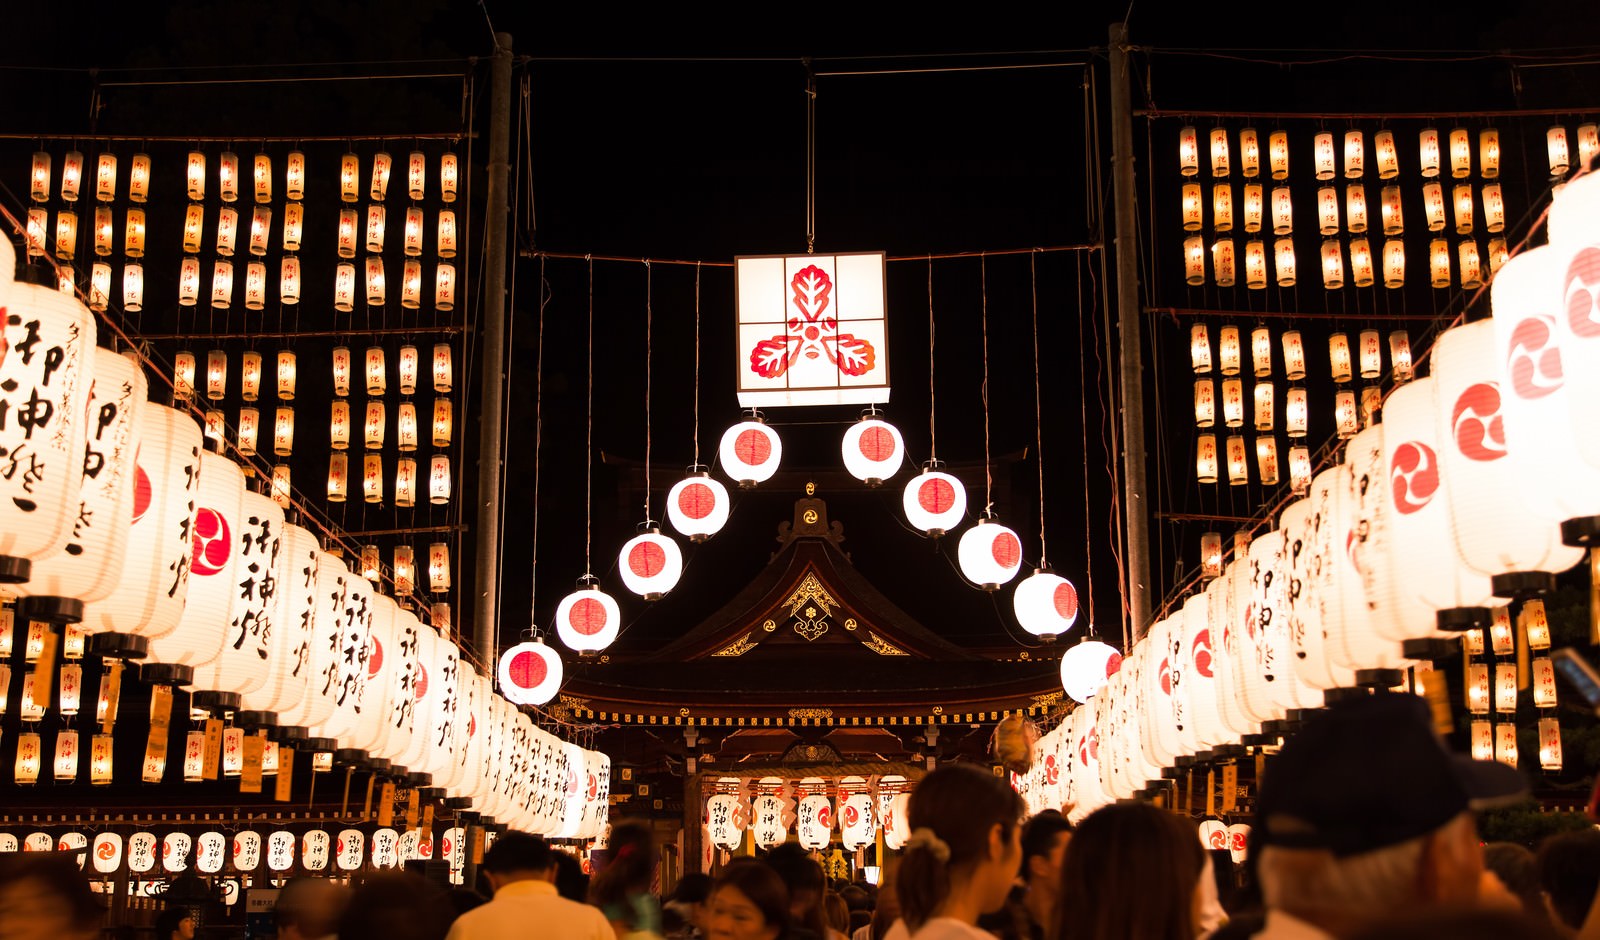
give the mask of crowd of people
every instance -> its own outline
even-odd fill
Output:
[[[275,911],[281,940],[493,940],[528,937],[616,940],[1217,940],[1388,940],[1392,938],[1600,938],[1600,828],[1564,833],[1537,847],[1479,843],[1475,811],[1520,798],[1525,783],[1513,767],[1451,755],[1433,730],[1425,704],[1411,696],[1381,694],[1335,704],[1314,717],[1270,760],[1260,785],[1247,865],[1236,873],[1227,852],[1207,852],[1191,819],[1142,802],[1104,806],[1074,826],[1058,811],[1025,818],[1021,799],[1002,779],[972,765],[947,764],[922,779],[909,802],[911,838],[882,885],[828,880],[820,862],[794,842],[725,864],[714,874],[682,877],[664,903],[655,896],[656,855],[649,827],[629,822],[612,827],[604,866],[590,880],[570,855],[527,833],[505,833],[485,852],[481,867],[492,899],[467,890],[451,892],[413,873],[371,877],[352,890],[327,880],[296,878],[281,890]],[[105,914],[76,865],[65,857],[14,855],[0,859],[0,940],[87,940],[100,932]],[[194,940],[194,920],[176,909],[156,924],[156,940]]]

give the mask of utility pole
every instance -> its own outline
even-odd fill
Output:
[[[512,35],[504,32],[495,34],[496,49],[491,64],[490,139],[486,209],[486,269],[482,320],[483,342],[478,460],[473,644],[482,662],[492,671],[498,658],[497,646],[501,495],[500,488],[504,463],[503,419],[504,399],[506,295],[508,256],[508,181],[512,102]]]
[[[1127,570],[1127,583],[1123,586],[1134,639],[1142,637],[1148,627],[1151,611],[1149,541],[1142,365],[1142,337],[1138,274],[1138,250],[1130,83],[1132,78],[1127,51],[1127,28],[1119,22],[1109,29],[1113,181],[1115,220],[1116,284],[1120,348],[1121,419],[1124,469],[1123,479]]]

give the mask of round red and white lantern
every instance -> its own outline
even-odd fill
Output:
[[[683,566],[682,555],[675,541],[661,533],[659,528],[653,523],[647,523],[643,531],[624,545],[619,553],[618,566],[625,587],[649,601],[658,600],[675,587],[682,573]]]
[[[563,678],[562,660],[554,650],[540,640],[517,644],[507,649],[501,656],[498,667],[500,690],[507,699],[517,705],[543,705],[552,699],[560,689]]]
[[[96,324],[90,311],[71,297],[43,285],[14,282],[15,254],[10,239],[0,239],[0,306],[8,312],[0,321],[0,384],[12,406],[10,418],[0,429],[0,452],[25,471],[0,475],[0,583],[28,582],[33,561],[53,556],[67,545],[79,515],[87,407],[91,391],[91,355],[96,346]]]
[[[697,544],[716,534],[725,525],[729,515],[730,501],[725,487],[702,470],[692,470],[689,475],[672,487],[667,496],[667,512],[669,521],[680,534]]]
[[[1020,540],[1013,530],[989,518],[980,518],[977,524],[963,534],[958,547],[958,559],[961,570],[969,581],[986,591],[993,591],[1013,579],[1020,569],[1022,557]]]
[[[564,644],[580,654],[595,653],[608,647],[617,637],[620,627],[620,610],[612,597],[600,589],[598,582],[589,575],[579,583],[578,589],[564,598],[558,606],[555,619],[558,635]]]
[[[892,425],[877,417],[875,413],[869,413],[850,427],[845,433],[841,446],[843,460],[847,470],[855,477],[871,486],[877,486],[897,472],[904,460],[904,444],[900,432]]]
[[[1019,583],[1013,595],[1013,608],[1019,623],[1027,632],[1048,642],[1070,631],[1076,620],[1079,610],[1078,594],[1072,583],[1047,569],[1041,568]]]
[[[1064,692],[1076,702],[1085,703],[1092,699],[1104,686],[1108,677],[1116,673],[1121,664],[1121,655],[1115,648],[1097,640],[1087,640],[1068,649],[1061,660],[1060,672]]]
[[[932,537],[937,538],[957,527],[965,516],[967,501],[965,487],[957,478],[930,465],[906,484],[903,496],[903,506],[908,523]]]
[[[724,433],[718,450],[723,469],[741,488],[751,488],[771,478],[780,465],[782,453],[781,441],[776,433],[759,418],[739,422]]]

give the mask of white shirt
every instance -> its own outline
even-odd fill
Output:
[[[496,940],[527,937],[534,930],[538,935],[566,940],[615,940],[616,932],[599,909],[560,897],[553,884],[540,880],[515,881],[498,889],[493,900],[461,915],[453,924],[445,940]]]

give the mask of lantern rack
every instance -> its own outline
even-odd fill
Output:
[[[1244,311],[1227,309],[1147,306],[1143,308],[1145,313],[1175,318],[1202,317],[1229,318],[1239,320],[1269,320],[1273,319],[1302,320],[1326,320],[1349,321],[1355,320],[1435,322],[1447,315],[1421,314],[1408,314],[1354,315],[1346,313],[1281,311]]]
[[[255,331],[227,333],[205,333],[206,340],[223,340],[332,338],[349,337],[352,333],[348,330],[298,330],[273,332]],[[395,327],[364,329],[360,331],[362,336],[458,335],[466,332],[465,327],[457,325],[420,325],[415,327]],[[170,333],[166,334],[142,333],[138,336],[144,341],[184,340],[193,338],[193,334]]]
[[[1200,109],[1171,110],[1159,109],[1134,109],[1134,116],[1154,119],[1168,119],[1200,117],[1222,119],[1323,120],[1385,120],[1402,121],[1417,120],[1534,117],[1557,117],[1585,113],[1598,109],[1566,107],[1539,109],[1512,109],[1465,111],[1386,112],[1272,112],[1208,110]]]
[[[107,135],[103,134],[18,133],[0,133],[0,140],[31,140],[40,141],[166,143],[211,143],[230,144],[259,142],[263,144],[280,143],[369,142],[373,141],[386,142],[412,140],[438,140],[454,142],[477,139],[479,135],[476,131],[459,130],[450,132],[400,133],[380,135],[246,136]]]

